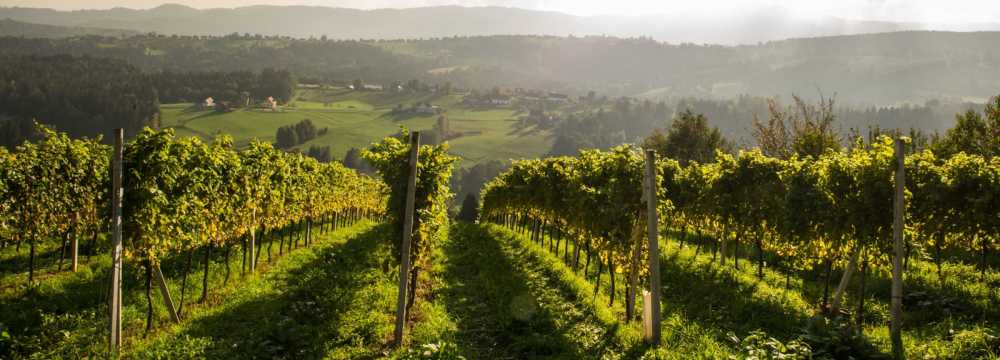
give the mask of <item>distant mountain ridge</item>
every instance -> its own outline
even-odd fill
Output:
[[[232,9],[196,9],[181,5],[169,4],[146,10],[125,9],[62,11],[34,8],[0,7],[0,19],[7,18],[23,22],[63,26],[121,29],[133,31],[186,35],[222,35],[236,33],[291,36],[300,38],[325,36],[336,39],[403,39],[490,35],[607,35],[619,37],[646,37],[674,43],[749,44],[782,39],[932,29],[932,26],[916,23],[861,21],[828,18],[812,21],[797,19],[778,9],[763,9],[736,17],[719,19],[701,19],[678,15],[604,16],[581,17],[562,13],[502,7],[471,7],[449,6],[395,9],[362,10],[330,7],[257,5]],[[962,30],[1000,30],[1000,24],[973,24]]]
[[[128,30],[81,27],[71,27],[29,23],[12,20],[8,18],[0,18],[0,36],[28,37],[47,38],[60,38],[78,36],[94,35],[116,37],[125,37],[138,34],[139,32]]]
[[[358,79],[377,84],[414,79],[440,84],[449,82],[458,87],[488,89],[494,87],[547,89],[578,95],[592,90],[611,96],[639,96],[652,99],[687,97],[712,98],[735,98],[741,96],[835,95],[841,103],[868,105],[919,103],[935,99],[982,102],[1000,91],[1000,32],[961,32],[905,31],[888,33],[793,39],[738,46],[667,44],[648,39],[601,36],[569,37],[508,35],[389,41],[342,41],[244,35],[214,37],[146,34],[116,39],[79,38],[35,39],[24,37],[0,37],[0,55],[74,55],[122,59],[146,71],[215,71],[287,69],[306,81],[348,81]]]

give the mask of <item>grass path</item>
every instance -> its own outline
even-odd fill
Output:
[[[592,289],[553,256],[505,229],[490,225],[458,224],[453,227],[450,241],[444,245],[445,263],[442,274],[446,286],[442,293],[446,306],[457,325],[456,343],[468,359],[566,359],[633,358],[642,353],[643,347],[637,343],[635,327],[617,322],[609,310],[589,295]]]
[[[383,246],[386,226],[367,226],[359,232],[341,233],[306,250],[294,253],[266,274],[245,282],[239,289],[228,294],[220,305],[206,311],[192,315],[190,319],[164,336],[141,346],[129,355],[133,358],[184,358],[187,353],[193,358],[286,359],[341,358],[379,358],[388,352],[386,345],[391,335],[391,311],[395,302],[392,282],[380,268],[380,260],[389,255],[387,246]]]

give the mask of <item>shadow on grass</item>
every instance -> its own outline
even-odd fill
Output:
[[[737,271],[732,272],[713,263],[685,261],[674,252],[662,258],[661,267],[664,307],[667,314],[676,312],[705,328],[717,328],[730,330],[742,335],[758,329],[763,329],[773,336],[785,339],[793,338],[807,323],[809,315],[788,302],[794,301],[791,294],[756,281],[751,275],[741,274]]]
[[[713,256],[711,247],[703,245],[705,251],[695,256],[693,248],[681,249],[676,246],[667,246],[668,251],[661,255],[661,269],[664,298],[665,317],[672,313],[679,313],[704,328],[732,331],[742,337],[755,330],[763,330],[769,335],[784,341],[800,338],[808,328],[819,329],[821,321],[813,315],[814,307],[805,296],[804,287],[822,287],[822,282],[805,282],[800,286],[785,289],[783,282],[779,284],[772,282],[785,276],[785,272],[770,268],[765,270],[765,280],[759,280],[756,276],[756,265],[751,261],[742,263],[739,269],[734,267],[732,258],[728,259],[726,265],[720,265]],[[869,338],[856,338],[855,349],[878,349]]]
[[[522,137],[534,135],[539,133],[545,130],[536,125],[531,125],[523,127],[518,127],[516,126],[512,129],[505,135],[509,136],[513,136]]]
[[[27,244],[22,244],[20,251],[14,251],[15,246],[11,245],[10,254],[0,262],[0,278],[22,275],[26,275],[29,271],[30,251]],[[55,270],[58,266],[59,260],[62,254],[61,245],[47,244],[43,246],[36,247],[35,262],[35,275]],[[85,253],[87,249],[81,243],[80,250],[80,261],[83,262],[87,257]],[[67,247],[66,259],[64,261],[64,269],[71,265],[69,247]]]
[[[1000,308],[995,305],[1000,302],[990,290],[1000,286],[1000,276],[995,276],[996,272],[988,272],[987,281],[982,281],[975,266],[952,262],[945,262],[945,273],[950,276],[947,281],[941,282],[936,275],[932,262],[919,260],[914,254],[904,276],[904,315],[908,324],[917,326],[935,323],[955,318],[980,321],[1000,318]],[[870,270],[866,277],[866,322],[888,322],[887,306],[881,306],[890,302],[891,284],[891,272],[884,268],[879,271]],[[821,266],[809,271],[789,273],[788,270],[767,266],[768,282],[777,287],[782,286],[775,282],[776,277],[790,276],[799,281],[793,281],[793,290],[797,290],[817,308],[822,300],[825,276]],[[692,232],[687,238],[687,245],[694,246],[700,242],[708,255],[716,241],[706,236],[699,237]],[[756,250],[744,242],[741,251],[745,265],[755,267]],[[859,288],[860,276],[857,272],[848,288],[849,297]],[[830,292],[836,286],[842,274],[840,269],[835,269],[831,275]],[[684,236],[684,232],[668,229],[666,234],[676,240]],[[771,252],[765,252],[765,259],[769,265],[781,257]],[[846,309],[852,310],[857,307],[849,304]],[[750,269],[742,266],[744,273]]]
[[[379,268],[380,259],[389,254],[385,240],[386,226],[377,226],[342,243],[318,250],[317,255],[306,262],[289,264],[290,270],[272,275],[281,277],[267,280],[274,283],[272,289],[264,289],[263,295],[251,295],[252,299],[223,305],[220,312],[194,320],[179,336],[211,339],[204,355],[210,358],[286,358],[305,359],[322,358],[332,349],[340,347],[360,347],[352,353],[352,358],[370,358],[378,356],[386,339],[386,329],[391,325],[380,306],[387,294],[379,290],[379,283],[392,283]]]
[[[452,237],[443,250],[448,260],[444,271],[447,287],[443,293],[444,300],[458,325],[457,341],[468,358],[561,359],[599,358],[609,350],[617,348],[614,337],[617,329],[603,327],[580,303],[590,299],[578,299],[545,264],[524,248],[516,244],[516,240],[495,238],[494,234],[477,225],[460,223],[451,230]]]

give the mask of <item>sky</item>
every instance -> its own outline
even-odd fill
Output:
[[[812,18],[827,16],[863,20],[905,21],[932,23],[965,23],[1000,22],[1000,0],[168,0],[0,0],[0,6],[44,7],[65,10],[88,9],[104,9],[113,7],[150,8],[166,3],[176,3],[198,8],[235,7],[261,4],[330,6],[365,9],[388,8],[400,8],[445,5],[484,6],[504,6],[538,10],[556,11],[584,16],[603,15],[630,15],[659,14],[713,16],[726,16],[737,15],[741,12],[765,9],[779,9],[795,17]]]

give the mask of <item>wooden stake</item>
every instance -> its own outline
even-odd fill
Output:
[[[902,263],[904,255],[904,226],[905,178],[904,145],[902,140],[898,138],[895,141],[895,154],[897,166],[895,178],[894,223],[893,227],[894,251],[892,266],[891,309],[890,334],[894,359],[900,360],[905,358],[905,352],[903,348],[901,324],[902,318],[902,299],[903,295],[902,282]]]
[[[256,238],[256,227],[257,223],[256,210],[255,208],[252,212],[252,220],[254,225],[250,228],[249,259],[249,265],[251,274],[255,272],[256,264],[255,250]]]
[[[413,223],[416,184],[419,146],[419,133],[414,131],[411,135],[411,148],[409,160],[409,173],[405,206],[402,236],[401,259],[399,278],[394,343],[395,347],[400,347],[403,343],[404,327],[406,319],[406,306],[407,282],[409,277],[410,265],[410,246]]]
[[[112,354],[117,353],[122,344],[121,323],[121,306],[122,257],[123,253],[122,238],[122,205],[123,191],[122,187],[123,167],[123,151],[124,129],[119,128],[114,131],[114,148],[112,169],[113,173],[112,206],[112,256],[111,297],[109,305],[110,311],[110,329],[109,350]]]
[[[659,347],[661,335],[661,311],[660,297],[662,292],[659,261],[658,238],[657,190],[656,175],[656,155],[654,151],[647,149],[645,159],[646,174],[644,184],[645,195],[647,206],[647,230],[649,255],[650,301],[650,309],[651,319],[649,328],[650,332],[646,333],[646,339],[653,347]]]
[[[71,266],[72,272],[78,272],[79,256],[78,258],[79,252],[79,243],[77,234],[74,233],[72,236],[71,245]]]
[[[165,303],[173,321],[176,323],[180,323],[180,318],[171,296],[165,279],[159,265],[156,265],[153,270],[154,275],[159,285],[159,287]]]

